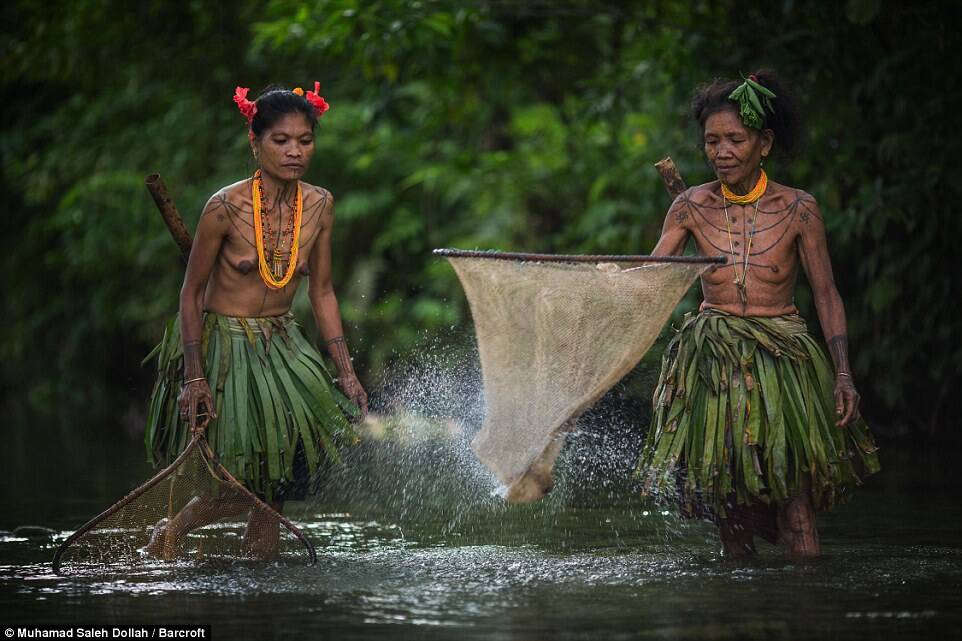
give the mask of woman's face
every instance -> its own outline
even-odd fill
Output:
[[[745,126],[734,109],[725,109],[709,115],[705,122],[704,135],[704,147],[707,159],[712,166],[718,179],[726,185],[743,185],[751,180],[763,157],[770,152],[774,135],[770,129],[759,131]],[[748,185],[749,189],[754,185]]]
[[[291,113],[284,116],[271,127],[262,132],[259,137],[252,137],[251,143],[262,171],[281,181],[299,180],[307,170],[315,149],[314,134],[307,117],[300,113]]]

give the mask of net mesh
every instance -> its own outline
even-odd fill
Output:
[[[575,419],[636,365],[657,337],[675,306],[696,278],[709,266],[704,263],[683,262],[643,264],[531,262],[448,256],[465,291],[473,317],[481,361],[486,410],[483,426],[471,446],[481,460],[505,486],[508,501],[524,502],[539,499],[551,486],[550,471],[563,443],[564,434],[573,428]]]
[[[284,558],[314,560],[314,549],[292,523],[247,490],[217,463],[202,437],[191,441],[177,460],[71,535],[59,548],[54,559],[54,570],[61,573],[102,571],[106,572],[127,571],[138,566],[185,559],[223,560]]]

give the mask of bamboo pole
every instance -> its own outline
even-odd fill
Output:
[[[570,255],[527,253],[473,250],[447,249],[433,249],[433,254],[440,257],[469,258],[481,258],[536,262],[608,262],[693,263],[723,264],[728,260],[722,256],[661,256],[639,255]]]
[[[683,192],[687,189],[685,182],[681,176],[670,156],[669,156],[654,164],[656,168],[659,171],[667,191],[673,199]]]
[[[145,186],[150,193],[171,235],[181,252],[183,258],[186,263],[190,253],[192,242],[191,235],[187,229],[179,212],[168,192],[165,184],[159,174],[155,173],[147,176],[145,180]]]

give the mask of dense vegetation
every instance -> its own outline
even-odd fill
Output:
[[[317,158],[307,179],[329,187],[337,199],[336,282],[362,377],[374,384],[418,346],[432,345],[471,323],[453,271],[429,255],[432,248],[446,246],[553,252],[644,253],[654,245],[668,201],[651,163],[671,153],[690,184],[711,179],[687,113],[688,96],[698,83],[771,65],[795,86],[807,114],[807,147],[794,162],[771,167],[772,179],[803,187],[818,198],[826,215],[837,281],[847,305],[855,367],[867,416],[887,434],[954,435],[959,400],[953,389],[962,374],[962,323],[951,305],[960,298],[952,251],[960,235],[958,157],[959,76],[950,70],[958,48],[948,3],[898,3],[881,0],[759,2],[469,2],[323,0],[220,3],[106,0],[96,3],[14,1],[0,36],[3,132],[0,136],[7,223],[0,260],[6,278],[1,300],[8,317],[0,341],[0,374],[6,407],[68,415],[142,407],[151,372],[138,364],[176,307],[182,265],[142,185],[145,173],[162,172],[191,228],[208,194],[252,171],[242,119],[230,101],[235,84],[258,88],[272,82],[308,86],[318,78],[332,107],[319,126]],[[815,316],[803,285],[797,298],[808,318]]]

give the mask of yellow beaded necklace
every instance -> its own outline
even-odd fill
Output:
[[[300,182],[297,186],[296,202],[292,212],[291,231],[292,239],[287,268],[282,278],[278,275],[282,254],[280,250],[281,237],[274,248],[272,260],[273,268],[268,263],[265,253],[265,247],[262,214],[262,185],[261,170],[256,170],[252,182],[252,200],[254,216],[255,243],[258,257],[259,273],[266,286],[272,289],[281,289],[287,285],[293,277],[297,266],[297,262],[303,203]]]
[[[766,192],[768,179],[764,169],[760,169],[760,176],[754,188],[748,193],[744,195],[738,195],[734,193],[723,183],[721,183],[721,191],[725,199],[731,203],[740,205],[749,204],[759,199]]]

